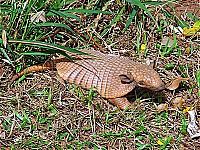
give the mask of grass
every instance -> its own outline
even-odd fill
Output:
[[[197,118],[199,118],[200,75],[199,66],[199,35],[186,36],[176,33],[179,26],[189,28],[199,20],[198,15],[190,11],[184,12],[180,9],[171,7],[176,4],[185,5],[180,2],[174,3],[170,1],[163,2],[131,0],[101,1],[95,0],[80,2],[76,0],[57,0],[47,1],[26,0],[12,1],[0,1],[0,32],[4,34],[0,39],[0,140],[0,149],[98,149],[139,149],[196,149],[200,148],[199,139],[191,140],[187,133],[188,115],[183,111],[188,107],[194,107],[197,111]],[[81,53],[77,50],[86,47],[92,47],[106,53],[119,54],[141,62],[149,63],[154,62],[154,67],[166,84],[176,76],[189,77],[189,81],[181,84],[180,88],[172,92],[165,90],[158,93],[152,93],[136,88],[131,95],[130,99],[134,106],[129,110],[121,111],[102,98],[92,89],[86,91],[74,85],[62,84],[55,72],[36,73],[23,77],[10,88],[8,81],[13,74],[28,66],[45,61],[60,54],[70,59],[71,53]],[[186,102],[180,109],[172,107],[172,100],[179,96],[183,97]],[[167,103],[170,107],[165,111],[159,113],[156,108],[161,103]],[[180,18],[180,13],[188,17]]]

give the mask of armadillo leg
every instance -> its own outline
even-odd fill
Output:
[[[125,108],[129,108],[127,107],[131,105],[131,103],[126,99],[128,98],[122,97],[118,98],[108,99],[108,101],[122,110],[127,109]]]

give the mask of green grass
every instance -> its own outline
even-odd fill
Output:
[[[196,77],[198,88],[198,96],[200,96],[200,70],[197,70]]]
[[[92,103],[93,103],[93,101],[97,94],[94,89],[95,88],[91,88],[87,91],[86,92],[80,88],[75,85],[72,85],[68,88],[70,88],[70,92],[74,93],[80,100],[82,102],[88,106],[88,108],[90,108]]]
[[[197,43],[197,36],[185,37],[181,37],[174,32],[170,27],[171,24],[175,27],[190,27],[200,19],[196,16],[188,12],[186,19],[180,18],[168,10],[165,6],[172,6],[173,2],[169,1],[164,2],[131,0],[101,1],[97,0],[85,1],[82,3],[76,0],[29,0],[9,1],[2,1],[0,5],[0,32],[4,34],[0,39],[0,144],[0,149],[87,149],[136,149],[140,150],[147,149],[178,149],[182,143],[192,143],[195,149],[198,145],[195,140],[190,140],[187,133],[188,115],[183,113],[183,109],[190,106],[199,107],[198,97],[200,96],[200,71],[198,67],[199,60],[198,56],[199,46]],[[139,89],[134,91],[131,98],[133,105],[132,109],[121,111],[98,96],[93,87],[87,91],[73,85],[66,87],[60,84],[56,75],[52,75],[51,71],[44,73],[38,73],[21,77],[16,84],[10,87],[6,84],[8,79],[16,72],[20,71],[26,67],[34,64],[43,62],[59,55],[63,55],[69,59],[73,59],[71,53],[83,55],[79,50],[86,47],[93,47],[107,53],[118,54],[126,56],[138,61],[147,62],[154,62],[154,68],[160,75],[165,84],[177,76],[190,77],[189,81],[184,83],[176,90],[172,92],[168,91],[164,91],[158,94],[144,91]],[[177,96],[182,96],[187,102],[181,109],[173,108],[171,101]],[[167,111],[158,113],[155,106],[161,103],[166,103],[170,106]],[[161,40],[165,39],[172,39],[163,44]],[[142,43],[147,48],[141,49]],[[39,18],[33,21],[34,17]]]

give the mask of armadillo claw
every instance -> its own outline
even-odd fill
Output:
[[[128,98],[122,97],[118,97],[120,98],[116,98],[108,99],[109,102],[116,106],[120,109],[123,110],[128,108],[131,104],[127,99]]]

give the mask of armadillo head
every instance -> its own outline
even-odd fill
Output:
[[[154,69],[149,66],[142,64],[138,64],[136,68],[132,69],[132,73],[134,80],[140,88],[141,87],[145,88],[155,91],[163,90],[165,87],[165,86],[161,79],[159,75]]]

